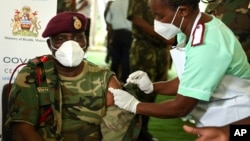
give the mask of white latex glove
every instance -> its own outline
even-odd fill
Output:
[[[127,81],[126,79],[127,83],[132,83],[137,84],[138,87],[143,91],[144,91],[144,93],[148,94],[153,92],[153,84],[146,73],[142,71],[137,71],[132,73],[131,73],[127,79]]]
[[[137,100],[134,96],[123,90],[119,89],[115,89],[111,87],[107,89],[112,93],[114,97],[115,105],[116,105],[120,108],[131,112],[134,113],[136,113],[137,104],[141,102]]]

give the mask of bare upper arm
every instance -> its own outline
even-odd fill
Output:
[[[121,85],[117,78],[116,78],[114,74],[113,76],[111,76],[108,86],[108,89],[110,87],[118,89],[119,88],[120,90],[121,86]],[[112,95],[107,89],[106,94],[106,106],[110,106],[114,105],[113,93]]]

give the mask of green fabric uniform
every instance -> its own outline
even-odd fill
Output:
[[[75,0],[57,0],[57,13],[60,13],[66,11],[73,11],[76,10],[71,7],[74,7]]]
[[[247,55],[249,63],[250,63],[250,9],[249,11],[250,5],[250,1],[248,0],[216,0],[216,1],[209,3],[206,8],[205,12],[210,14],[214,14],[217,18],[221,19],[234,33],[237,37],[241,43],[241,44]]]
[[[145,71],[149,76],[152,82],[160,81],[162,80],[166,80],[167,68],[167,47],[165,43],[159,39],[146,33],[135,26],[133,26],[132,29],[133,37],[134,39],[131,46],[130,53],[130,68],[131,72],[133,72],[139,70]],[[129,2],[128,15],[128,19],[129,19],[133,16],[137,16],[143,19],[153,26],[154,18],[154,17],[148,5],[148,0],[130,0]],[[155,100],[148,100],[152,102]]]
[[[206,23],[204,29],[204,33],[203,44],[195,46],[192,45],[192,38],[190,38],[185,46],[185,52],[186,57],[185,68],[180,79],[180,85],[179,83],[178,93],[186,96],[195,98],[204,101],[211,101],[216,98],[217,100],[226,94],[221,94],[221,96],[214,95],[220,84],[223,78],[227,75],[233,76],[244,79],[250,79],[250,66],[247,61],[247,58],[244,54],[244,52],[236,38],[228,27],[223,24],[221,20],[219,20],[213,16],[211,21]],[[227,96],[226,100],[230,99]],[[224,86],[229,88],[231,86]],[[181,37],[181,34],[177,35]],[[206,79],[206,81],[202,80]]]
[[[138,135],[140,128],[139,122],[135,115],[124,110],[122,110],[115,106],[105,107],[105,95],[110,78],[114,73],[105,68],[101,68],[94,64],[85,60],[81,63],[84,63],[84,69],[80,74],[74,77],[66,77],[59,75],[57,75],[53,61],[52,56],[48,56],[49,58],[48,62],[41,63],[38,58],[32,59],[19,73],[11,89],[10,102],[10,111],[7,121],[7,125],[12,122],[24,122],[34,126],[42,138],[46,141],[57,141],[61,140],[66,141],[109,141],[113,140],[122,141],[129,141]],[[39,66],[40,76],[37,75],[36,66]],[[38,85],[38,77],[41,77],[42,82]],[[45,116],[49,109],[52,109],[52,112]]]
[[[136,71],[141,70],[147,73],[152,82],[161,81],[167,79],[167,66],[168,66],[167,62],[169,53],[167,53],[167,45],[161,40],[154,36],[150,35],[144,31],[132,24],[132,33],[133,39],[130,50],[130,54],[129,58],[130,64],[130,71],[131,73]],[[127,17],[130,21],[133,16],[140,17],[150,24],[153,28],[154,17],[150,10],[148,3],[148,0],[129,0],[129,4]],[[139,140],[147,141],[152,140],[152,135],[148,132],[148,128],[149,116],[142,116],[142,127],[141,132],[139,136]],[[157,94],[146,95],[142,93],[138,93],[137,96],[140,101],[149,102],[154,102]]]

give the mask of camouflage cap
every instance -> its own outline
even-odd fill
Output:
[[[43,38],[55,35],[61,33],[68,33],[81,32],[85,31],[87,23],[87,21],[86,17],[82,14],[74,12],[64,12],[60,13],[55,16],[48,22],[47,26],[42,35]]]

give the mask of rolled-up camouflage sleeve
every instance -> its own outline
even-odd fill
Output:
[[[119,108],[120,107],[115,106],[111,106],[107,108],[106,114],[103,118],[103,119],[101,123],[101,131],[103,136],[103,140],[101,141],[111,141],[115,139],[117,141],[133,141],[137,140],[138,137],[141,129],[141,115],[136,114],[136,115],[132,113]],[[139,95],[142,91],[137,87],[137,85],[132,84],[128,84],[123,89],[133,95],[137,98],[138,98],[138,93]]]
[[[134,114],[124,110],[122,110],[116,106],[111,106],[107,108],[106,114],[103,118],[102,122],[101,123],[101,130],[103,137],[102,141],[110,141],[115,139],[117,141],[123,141],[123,139],[134,116]]]

